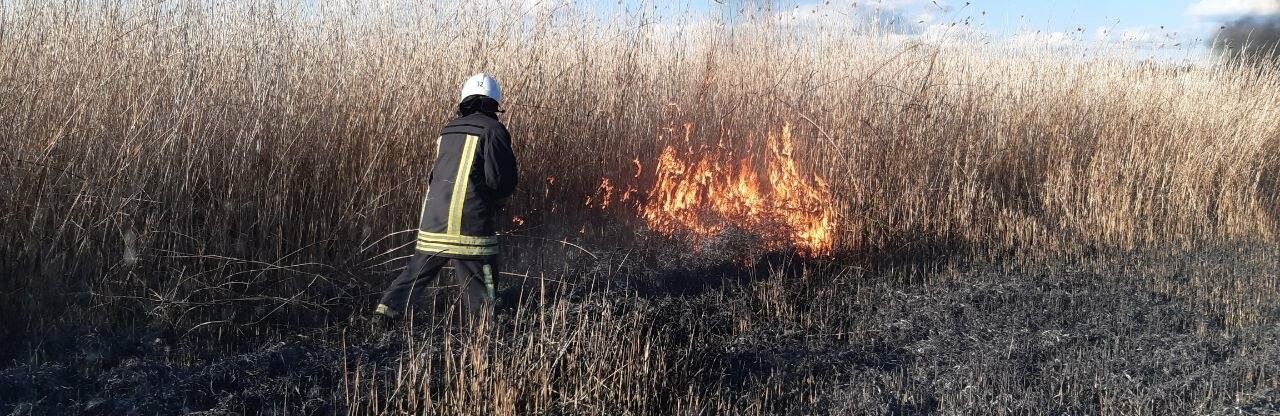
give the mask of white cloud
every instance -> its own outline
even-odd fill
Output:
[[[911,20],[917,24],[925,26],[929,26],[936,22],[939,18],[940,14],[932,10],[927,10],[922,11],[916,14]]]
[[[835,0],[819,4],[812,5],[807,7],[813,7],[837,5],[844,6],[853,6],[870,9],[894,11],[925,6],[929,6],[944,11],[949,11],[950,8],[947,1],[943,0],[875,0],[867,1],[845,0]]]
[[[874,27],[891,32],[910,32],[933,24],[951,10],[947,0],[830,0],[823,2],[798,6],[776,14],[777,21],[782,24],[795,27],[850,28],[858,29]]]
[[[1188,7],[1187,14],[1198,17],[1233,17],[1245,15],[1271,15],[1280,14],[1280,1],[1272,0],[1202,0]]]
[[[1161,41],[1166,36],[1158,29],[1147,27],[1137,27],[1123,30],[1120,35],[1120,41],[1124,43],[1133,44],[1149,44]]]
[[[1161,27],[1145,26],[1119,28],[1101,27],[1095,31],[1095,40],[1102,44],[1115,44],[1125,46],[1148,48],[1157,48],[1178,45],[1187,39],[1175,31],[1167,30]]]
[[[941,42],[948,43],[952,42],[981,44],[990,42],[996,39],[996,35],[984,29],[960,23],[952,23],[948,24],[940,23],[932,24],[919,31],[917,35],[919,39],[931,42]]]
[[[1012,46],[1036,49],[1065,49],[1079,46],[1080,39],[1066,32],[1056,32],[1028,31],[1018,33],[1011,37],[1008,41]]]

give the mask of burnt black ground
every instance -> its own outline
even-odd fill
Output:
[[[768,393],[778,397],[766,411],[785,414],[1096,414],[1280,414],[1280,303],[1274,299],[1280,268],[1274,247],[1243,245],[1182,252],[1109,253],[1080,258],[1036,261],[866,265],[806,263],[787,256],[764,256],[756,264],[682,265],[672,268],[641,264],[614,275],[616,281],[590,289],[612,300],[611,307],[638,310],[674,342],[695,345],[686,384],[722,386],[737,396],[753,397]],[[346,407],[340,385],[343,359],[392,368],[403,349],[402,333],[378,333],[362,318],[352,317],[328,327],[278,331],[248,348],[209,348],[210,339],[143,329],[84,329],[62,352],[33,363],[16,360],[0,371],[0,415],[111,414],[341,414]],[[784,310],[770,309],[759,293],[777,293]],[[730,330],[743,319],[752,323],[748,332]]]

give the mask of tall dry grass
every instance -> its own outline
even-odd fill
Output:
[[[0,265],[9,277],[0,283],[5,349],[39,357],[28,336],[76,326],[164,324],[209,339],[248,339],[292,325],[320,326],[360,304],[404,255],[432,159],[431,138],[451,114],[458,82],[471,72],[488,71],[502,80],[523,181],[511,210],[531,220],[521,236],[602,244],[643,244],[632,232],[612,233],[604,223],[642,226],[625,206],[600,214],[580,207],[604,177],[643,189],[651,177],[632,178],[633,160],[656,161],[662,129],[692,122],[696,139],[712,144],[793,125],[804,165],[830,185],[838,205],[838,246],[843,254],[954,253],[1001,256],[1204,244],[1238,240],[1275,242],[1280,228],[1280,76],[1275,69],[1232,65],[1174,66],[1115,57],[1074,58],[1038,51],[1001,49],[955,41],[915,41],[872,30],[799,28],[768,18],[728,27],[703,24],[682,28],[625,12],[597,23],[597,12],[570,5],[546,12],[410,1],[396,6],[337,2],[231,2],[214,6],[184,3],[11,1],[0,3],[0,202]],[[566,342],[580,359],[617,364],[652,350],[608,350],[599,338]],[[549,340],[601,335],[566,323],[514,347],[516,357],[546,356]],[[585,315],[640,341],[653,332],[626,314]],[[587,380],[609,380],[609,367],[573,368]],[[660,381],[649,368],[636,372],[637,393]],[[547,264],[514,254],[518,271]],[[501,378],[467,374],[488,389]],[[585,223],[606,235],[590,241]]]

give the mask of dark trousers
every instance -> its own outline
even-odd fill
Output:
[[[379,304],[378,311],[393,317],[404,316],[414,301],[425,293],[433,300],[442,287],[433,284],[447,262],[452,261],[454,268],[454,279],[459,290],[466,320],[470,321],[480,317],[491,305],[494,299],[494,278],[497,274],[495,258],[459,259],[438,256],[434,253],[417,251],[403,271],[385,290]]]

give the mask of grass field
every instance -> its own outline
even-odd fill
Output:
[[[0,2],[0,333],[0,414],[132,413],[361,414],[774,414],[949,413],[1262,414],[1280,411],[1280,71],[1274,65],[1231,62],[1177,65],[1112,56],[984,45],[959,38],[910,38],[874,29],[817,27],[771,18],[683,26],[626,13],[595,23],[593,11],[564,7],[549,11],[423,4],[376,6],[338,2],[230,2],[215,7],[134,2]],[[494,321],[479,332],[457,328],[446,304],[422,308],[411,331],[375,332],[361,315],[406,259],[432,160],[434,136],[451,114],[458,82],[477,70],[499,77],[522,176],[503,238],[503,304]]]

